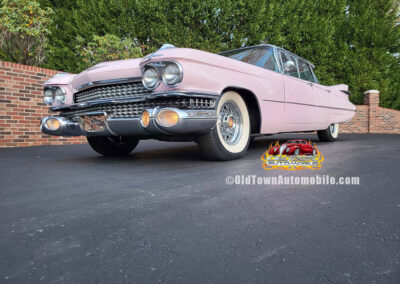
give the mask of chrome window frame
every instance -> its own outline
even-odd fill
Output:
[[[280,49],[278,50],[279,54],[279,58],[281,62],[281,66],[282,68],[281,70],[282,74],[288,76],[300,79],[303,80],[300,77],[300,75],[298,65],[298,60],[297,62],[298,57],[295,55],[283,49]],[[283,65],[282,55],[280,54],[284,53],[290,56],[291,57],[293,57],[295,66],[296,66],[297,72],[297,77],[286,74],[283,69],[284,63]]]
[[[298,72],[298,76],[297,78],[306,82],[320,84],[318,78],[315,73],[314,70],[315,66],[310,62],[304,58],[293,53],[283,48],[270,44],[260,44],[258,45],[244,47],[236,49],[229,50],[218,53],[216,54],[224,56],[222,54],[227,52],[243,50],[251,48],[268,46],[272,48],[273,50],[275,59],[279,72],[261,67],[260,68],[278,73],[295,78],[294,76],[286,75],[283,70],[283,66],[280,55],[279,53],[282,52],[286,53],[292,56],[296,59],[295,62]],[[310,68],[315,81],[315,82],[308,81],[300,78],[298,67],[297,59],[299,59],[303,61],[308,64]],[[260,66],[252,65],[258,67]]]
[[[244,62],[245,63],[270,71],[277,73],[282,73],[282,68],[279,61],[276,50],[277,48],[276,46],[268,44],[259,44],[261,45],[250,46],[236,49],[228,50],[221,52],[217,53],[217,54],[225,57],[227,56],[225,56],[222,54],[234,51],[240,51],[244,50],[249,49],[260,47],[268,47],[272,49],[273,54],[274,58],[278,71],[273,70],[259,66],[255,65],[250,63]],[[227,58],[231,58],[229,57],[227,57]],[[236,60],[238,59],[233,59]]]
[[[314,80],[315,81],[311,81],[304,79],[303,80],[300,76],[300,71],[299,74],[299,79],[309,82],[313,83],[317,83],[315,79],[315,75],[312,70],[311,64],[307,61],[305,61],[305,60],[301,58],[297,58],[297,60],[300,60],[309,67],[309,69]]]

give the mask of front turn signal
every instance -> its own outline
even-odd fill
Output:
[[[157,122],[161,125],[167,127],[171,127],[177,124],[179,120],[179,116],[177,112],[173,110],[167,110],[162,110],[158,112],[157,117]]]
[[[60,121],[58,119],[54,118],[49,118],[45,123],[47,129],[54,131],[59,129],[61,125]]]
[[[143,112],[141,118],[141,124],[144,128],[148,127],[148,126],[150,122],[150,115],[148,111],[146,110],[144,111]]]

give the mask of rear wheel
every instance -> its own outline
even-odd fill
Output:
[[[331,142],[336,140],[338,136],[339,132],[339,124],[337,123],[333,123],[335,124],[331,124],[327,129],[323,130],[317,131],[317,135],[318,135],[320,141],[327,142]]]
[[[128,154],[136,147],[140,140],[134,137],[130,136],[94,136],[92,137],[87,137],[87,141],[92,148],[94,150],[98,153],[105,156],[119,156]]]
[[[250,119],[248,110],[245,102],[241,96],[237,93],[232,91],[228,91],[222,95],[219,101],[217,109],[217,121],[216,126],[207,133],[197,138],[197,143],[201,151],[206,158],[213,160],[230,160],[239,158],[244,155],[248,148],[250,137]]]

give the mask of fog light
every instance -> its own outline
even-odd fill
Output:
[[[166,127],[170,127],[175,125],[177,124],[179,120],[179,116],[178,113],[172,110],[162,110],[158,112],[157,117],[157,122],[161,125]]]
[[[145,110],[146,111],[143,111],[141,118],[141,125],[146,128],[146,126],[147,128],[150,122],[150,117],[149,112]]]
[[[54,131],[59,129],[61,125],[59,120],[54,118],[51,118],[47,120],[45,124],[47,129],[50,130]]]

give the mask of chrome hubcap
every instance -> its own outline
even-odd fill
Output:
[[[222,105],[219,115],[218,120],[218,128],[223,139],[228,145],[233,145],[237,144],[240,139],[243,127],[241,114],[238,106],[232,101],[228,101]]]

